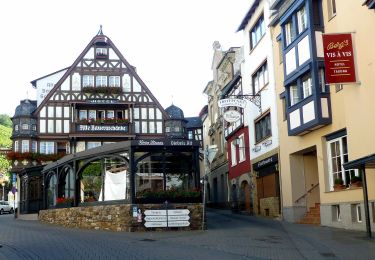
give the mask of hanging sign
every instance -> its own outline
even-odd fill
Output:
[[[232,98],[228,99],[222,99],[218,101],[218,106],[221,107],[219,108],[232,106],[244,108],[246,107],[246,102],[248,101],[241,99],[237,99]]]
[[[228,110],[224,112],[223,115],[224,120],[230,123],[236,122],[236,121],[240,120],[241,116],[241,113],[235,110]]]
[[[328,84],[351,83],[356,83],[356,78],[355,67],[353,46],[352,39],[352,34],[348,33],[344,34],[322,34],[323,40],[324,56],[326,77],[326,81]]]

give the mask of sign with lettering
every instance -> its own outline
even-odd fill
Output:
[[[228,110],[224,112],[223,115],[224,120],[230,123],[236,122],[236,121],[240,120],[241,116],[241,113],[236,110]]]
[[[274,164],[278,162],[278,155],[276,154],[274,155],[273,155],[262,160],[254,164],[253,165],[253,169],[255,170],[259,170],[261,168],[268,166],[272,164]]]
[[[326,82],[330,84],[345,83],[352,83],[356,82],[356,76],[355,67],[353,46],[352,39],[352,34],[347,33],[345,34],[323,34],[323,40],[324,56],[325,66]]]
[[[227,107],[234,106],[244,108],[246,107],[246,100],[240,99],[231,98],[229,99],[222,99],[218,101],[218,105],[221,109],[223,107]]]
[[[144,226],[148,228],[161,227],[185,227],[190,225],[189,219],[190,219],[189,213],[191,212],[187,209],[171,209],[167,210],[145,210],[144,215],[145,213],[145,219],[144,217],[145,222]]]
[[[86,101],[87,103],[96,104],[115,104],[119,102],[119,100],[117,99],[87,99]]]
[[[156,139],[152,139],[146,140],[142,139],[136,141],[136,145],[143,146],[199,146],[199,142],[192,140],[176,140]]]
[[[77,126],[76,130],[79,132],[123,132],[127,133],[129,128],[128,129],[128,125],[77,125]]]

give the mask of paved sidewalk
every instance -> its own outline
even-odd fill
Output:
[[[55,260],[62,259],[164,259],[170,260],[175,259],[213,259],[217,260],[226,259],[234,260],[239,259],[356,259],[375,259],[375,240],[365,238],[365,232],[356,232],[330,228],[294,224],[251,216],[234,214],[226,210],[208,210],[208,230],[200,231],[141,232],[133,233],[84,230],[65,228],[39,222],[16,219],[11,215],[0,215],[0,259],[51,259]]]

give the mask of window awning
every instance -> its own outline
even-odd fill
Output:
[[[344,164],[343,165],[344,169],[346,170],[351,169],[370,168],[375,168],[375,154],[372,154],[355,160],[350,161]]]
[[[368,237],[371,238],[372,236],[371,228],[371,224],[369,211],[368,191],[366,173],[366,169],[374,169],[375,167],[375,154],[372,154],[343,164],[344,170],[355,169],[359,169],[359,171],[362,175],[363,188],[364,206],[365,213],[366,227],[366,232]]]

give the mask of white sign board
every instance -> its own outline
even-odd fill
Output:
[[[242,99],[237,99],[232,98],[228,99],[222,99],[218,101],[218,105],[220,108],[225,107],[229,107],[233,106],[238,107],[245,108],[246,106],[247,101]]]
[[[171,210],[145,210],[144,215],[145,213],[145,227],[149,228],[164,227],[185,227],[190,225],[189,219],[190,219],[189,213],[191,212],[187,209],[175,209]]]
[[[228,110],[224,112],[223,116],[224,120],[230,123],[236,122],[236,121],[240,120],[241,116],[241,113],[235,110]]]

